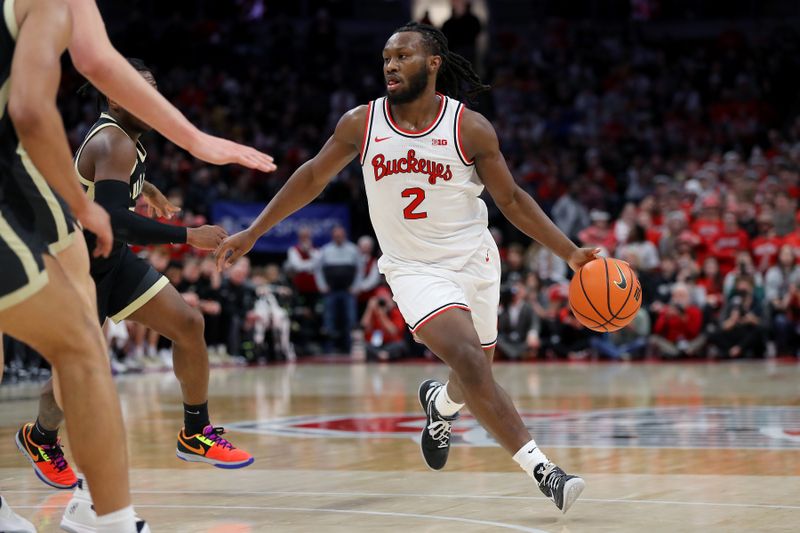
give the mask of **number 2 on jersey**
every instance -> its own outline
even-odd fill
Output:
[[[413,200],[405,207],[403,211],[405,219],[422,219],[427,218],[427,212],[423,211],[415,212],[415,209],[425,200],[425,190],[415,187],[403,190],[401,194],[403,198],[413,197]]]

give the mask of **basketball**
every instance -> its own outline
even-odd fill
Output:
[[[642,292],[640,282],[628,263],[614,258],[598,258],[588,263],[576,272],[570,283],[569,294],[569,303],[575,317],[584,326],[597,332],[613,332],[625,327],[633,320],[641,305]]]

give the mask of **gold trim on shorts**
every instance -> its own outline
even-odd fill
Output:
[[[147,303],[162,289],[169,284],[169,280],[163,274],[150,288],[120,311],[116,314],[110,317],[116,324],[128,317]]]

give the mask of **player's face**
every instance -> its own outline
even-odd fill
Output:
[[[434,65],[438,64],[438,56],[430,56],[421,35],[415,32],[400,32],[392,35],[385,45],[383,52],[383,67],[387,93],[390,103],[397,104],[408,103],[418,98],[435,78],[435,70]]]

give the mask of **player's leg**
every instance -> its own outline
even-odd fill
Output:
[[[127,453],[119,401],[107,366],[104,344],[96,318],[72,286],[56,261],[45,256],[46,269],[50,282],[27,299],[0,312],[0,326],[11,335],[28,344],[45,356],[58,371],[64,394],[64,404],[76,461],[82,467],[96,492],[95,506],[99,516],[130,508],[127,463]],[[46,317],[47,327],[42,327],[42,317]]]
[[[53,377],[44,384],[41,391],[37,418],[35,422],[24,424],[16,434],[16,443],[18,448],[31,463],[38,478],[48,485],[58,489],[71,489],[77,484],[78,479],[64,456],[58,436],[58,430],[63,421],[59,383],[57,371],[53,368]],[[83,233],[75,229],[68,237],[50,247],[57,250],[56,258],[70,282],[95,314],[97,305],[95,283],[91,277],[88,251]]]
[[[184,427],[178,437],[177,456],[183,460],[208,463],[221,468],[240,468],[253,463],[253,456],[235,447],[221,437],[223,429],[211,425],[208,412],[208,391],[209,369],[207,348],[204,337],[204,321],[201,313],[187,304],[174,287],[168,282],[163,288],[129,315],[128,319],[144,324],[173,341],[173,356],[174,370],[181,386],[184,404]]]
[[[494,380],[490,362],[484,353],[469,312],[458,308],[453,308],[433,317],[414,333],[451,368],[450,383],[457,386],[471,412],[481,424],[509,453],[525,472],[535,479],[543,493],[552,499],[559,509],[566,512],[582,492],[585,484],[581,478],[568,475],[549,460],[538,447],[525,426],[508,395]],[[444,422],[440,428],[428,428],[434,437],[437,431],[450,431],[449,423]],[[427,404],[429,410],[436,404],[434,399]]]

